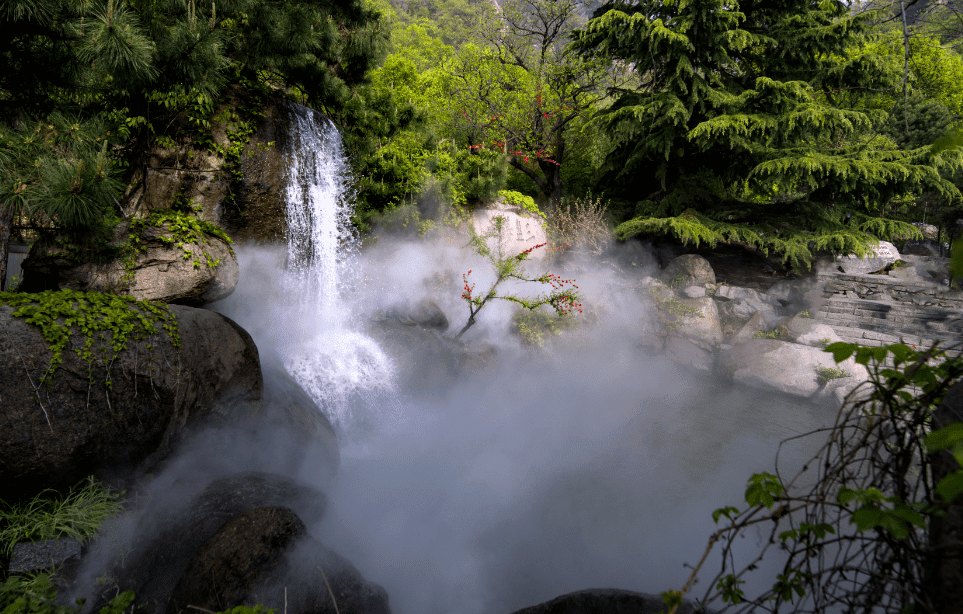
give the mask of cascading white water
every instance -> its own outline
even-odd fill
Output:
[[[339,434],[350,437],[357,431],[373,426],[372,421],[388,407],[393,396],[393,368],[390,360],[373,340],[351,327],[351,305],[344,295],[352,282],[352,264],[357,247],[356,233],[351,223],[350,169],[342,148],[341,137],[333,123],[313,109],[295,104],[292,108],[289,151],[290,166],[285,193],[288,234],[287,291],[288,307],[296,307],[300,320],[296,339],[289,339],[284,354],[285,368],[320,406]]]

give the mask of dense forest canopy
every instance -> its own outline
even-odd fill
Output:
[[[582,0],[349,0],[292,3],[276,1],[9,0],[0,11],[6,37],[0,43],[0,235],[6,240],[13,216],[91,237],[112,224],[132,171],[155,144],[206,136],[218,105],[231,91],[290,98],[320,108],[341,126],[355,169],[358,223],[363,227],[413,220],[492,199],[500,188],[523,192],[548,208],[567,207],[573,198],[603,197],[621,238],[655,234],[695,243],[738,242],[777,255],[789,265],[805,268],[819,249],[861,253],[877,239],[902,240],[920,236],[913,222],[941,225],[945,236],[958,232],[963,174],[952,138],[934,150],[932,143],[956,132],[963,109],[963,62],[953,46],[963,30],[954,3],[713,0],[586,2]]]

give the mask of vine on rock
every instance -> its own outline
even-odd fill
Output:
[[[17,293],[0,293],[0,303],[14,308],[12,315],[39,329],[49,346],[51,357],[50,364],[37,385],[49,384],[63,360],[63,354],[70,344],[71,337],[78,334],[84,337],[84,342],[72,350],[90,366],[97,354],[108,366],[106,388],[111,389],[109,366],[126,347],[129,340],[139,341],[158,333],[158,327],[165,332],[174,348],[179,348],[181,343],[175,315],[168,305],[139,300],[133,297],[91,292],[60,290],[33,294]],[[93,385],[92,378],[87,384]]]
[[[128,278],[132,277],[137,254],[147,251],[143,244],[143,232],[150,227],[164,228],[171,236],[159,236],[160,240],[168,244],[174,244],[183,251],[182,258],[187,260],[193,257],[193,251],[186,245],[192,243],[201,246],[208,268],[214,268],[220,263],[220,259],[214,259],[202,248],[209,243],[204,235],[209,235],[220,239],[229,245],[229,251],[233,256],[234,252],[230,245],[234,242],[221,228],[212,223],[175,210],[153,211],[148,217],[131,220],[128,232],[128,240],[124,250],[127,254],[125,262]],[[196,269],[201,266],[201,260],[195,257],[192,265]]]
[[[552,307],[559,316],[567,316],[577,311],[582,314],[582,302],[573,279],[564,279],[552,273],[545,273],[536,277],[527,277],[523,268],[523,264],[534,250],[546,246],[544,243],[531,247],[516,255],[507,256],[503,254],[500,239],[505,222],[504,216],[495,216],[490,230],[481,236],[472,231],[469,244],[478,254],[487,257],[495,270],[496,279],[484,295],[474,295],[475,284],[469,285],[468,278],[472,271],[463,274],[464,287],[461,297],[469,305],[469,319],[454,339],[458,339],[476,323],[475,317],[490,300],[499,299],[512,302],[526,309],[533,311],[544,305]],[[497,294],[497,287],[509,279],[551,285],[552,291],[530,299],[513,294]],[[487,242],[491,239],[495,239],[497,244],[494,250]]]

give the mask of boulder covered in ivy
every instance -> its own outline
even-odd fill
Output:
[[[188,429],[202,425],[209,416],[257,411],[263,385],[257,349],[249,334],[226,317],[210,311],[136,300],[128,296],[63,291],[34,294],[0,294],[0,412],[4,421],[0,433],[0,481],[4,486],[4,500],[16,500],[47,488],[66,488],[90,474],[126,482],[169,455]]]
[[[63,237],[51,237],[36,242],[22,266],[24,273],[21,291],[32,292],[61,289],[129,295],[137,299],[198,306],[224,299],[232,293],[239,279],[239,269],[230,239],[218,226],[183,213],[172,211],[155,211],[147,217],[124,221],[116,227],[113,239],[108,245],[82,247]]]

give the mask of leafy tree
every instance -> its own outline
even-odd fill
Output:
[[[496,148],[509,156],[509,163],[529,179],[552,205],[558,206],[564,193],[562,169],[572,149],[582,146],[589,136],[582,131],[585,119],[593,113],[612,74],[604,62],[567,53],[566,46],[580,16],[581,0],[509,0],[500,4],[501,12],[483,32],[484,46],[464,46],[457,58],[447,69],[450,74],[450,95],[457,106],[455,118],[463,139],[472,147]]]
[[[852,107],[847,93],[860,88],[887,89],[899,79],[880,59],[859,51],[868,38],[866,14],[852,14],[843,2],[688,0],[666,2],[608,2],[576,35],[575,47],[587,58],[606,58],[634,68],[641,86],[612,91],[616,101],[596,120],[614,140],[601,184],[606,193],[635,203],[635,217],[616,229],[622,239],[641,233],[664,233],[695,243],[740,242],[779,255],[792,266],[809,266],[815,248],[861,254],[879,238],[907,238],[919,236],[914,227],[882,216],[883,207],[895,196],[926,189],[947,198],[959,198],[959,190],[940,174],[960,164],[957,154],[935,154],[928,148],[905,151],[876,133],[875,124],[884,118],[883,112]]]

